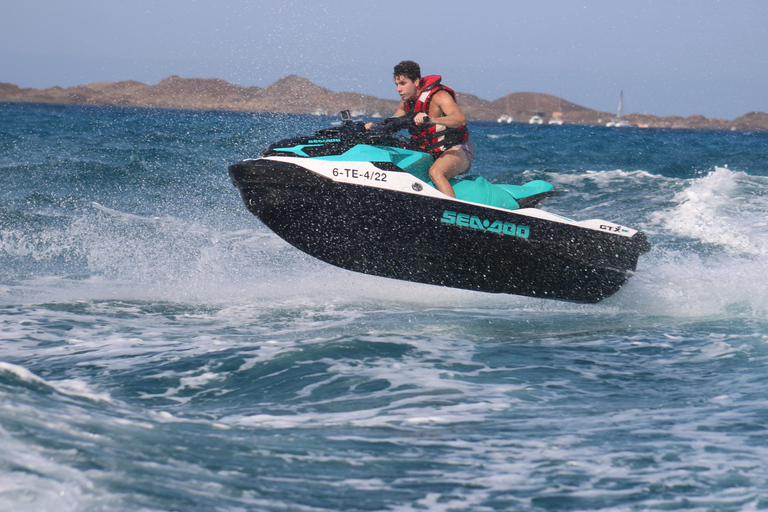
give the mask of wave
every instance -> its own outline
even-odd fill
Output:
[[[51,393],[81,398],[96,402],[104,402],[111,403],[112,400],[108,393],[92,391],[86,382],[78,379],[71,379],[52,382],[44,379],[36,375],[27,369],[21,366],[6,362],[0,361],[0,382],[4,386],[10,386],[23,387],[27,389],[46,394]]]
[[[768,178],[759,176],[751,176],[745,173],[732,171],[725,167],[719,167],[702,177],[690,180],[684,189],[678,192],[673,199],[674,207],[654,213],[651,217],[651,221],[675,235],[701,241],[702,243],[720,247],[727,252],[737,255],[761,257],[768,256]]]
[[[760,276],[768,275],[768,232],[766,219],[768,215],[768,178],[734,171],[724,167],[718,167],[704,175],[687,180],[679,180],[666,206],[647,213],[646,229],[654,243],[651,253],[640,260],[638,273],[630,282],[628,291],[640,284],[646,289],[639,299],[648,313],[689,317],[711,316],[768,318],[768,284]]]

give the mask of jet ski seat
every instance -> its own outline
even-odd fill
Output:
[[[493,184],[481,176],[472,175],[451,180],[457,199],[478,203],[490,206],[512,210],[520,208],[534,207],[548,197],[558,195],[558,191],[553,191],[553,184],[540,180],[535,180],[522,185]]]

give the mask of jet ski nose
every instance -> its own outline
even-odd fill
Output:
[[[631,239],[634,243],[639,255],[650,251],[652,245],[644,232],[638,231]]]

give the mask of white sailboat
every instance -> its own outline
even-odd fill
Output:
[[[529,124],[539,125],[543,124],[543,118],[541,117],[543,113],[539,111],[539,95],[535,93],[536,107],[536,111],[533,116],[528,120]]]
[[[501,124],[506,122],[507,124],[512,123],[514,119],[509,112],[510,112],[509,98],[509,94],[505,97],[506,103],[506,112],[497,118],[497,122]]]
[[[622,119],[623,99],[623,86],[620,91],[620,96],[618,105],[617,116],[616,118],[606,123],[606,127],[629,127],[632,125],[627,121]]]

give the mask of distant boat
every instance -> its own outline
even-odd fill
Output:
[[[509,94],[505,97],[506,105],[506,113],[502,114],[497,120],[498,123],[503,123],[505,122],[509,124],[510,123],[514,121],[513,117],[509,114],[510,110],[509,99]]]
[[[622,119],[623,99],[623,86],[620,91],[620,95],[617,112],[617,117],[614,119],[606,123],[606,127],[629,127],[632,125],[625,120]]]
[[[561,112],[554,112],[548,122],[548,124],[553,125],[563,125],[564,123],[563,117]]]
[[[560,93],[558,97],[558,111],[553,112],[548,124],[553,125],[563,125],[564,123],[563,115],[562,110],[562,93]]]
[[[535,95],[536,105],[536,109],[535,114],[528,120],[529,124],[536,124],[540,125],[543,124],[543,118],[540,116],[545,115],[539,111],[539,95],[537,94]]]

